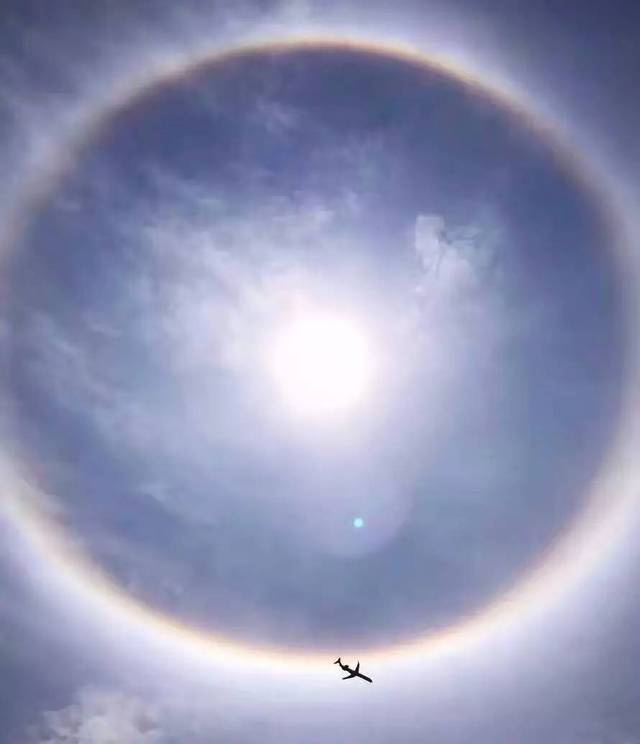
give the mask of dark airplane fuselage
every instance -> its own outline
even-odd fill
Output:
[[[347,672],[355,677],[359,677],[371,683],[372,683],[372,679],[363,674],[356,670],[352,669],[346,664],[338,663],[341,669]]]

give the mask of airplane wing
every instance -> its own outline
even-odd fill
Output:
[[[355,674],[358,674],[359,670],[359,665],[360,667],[359,660],[358,662],[355,670]]]
[[[356,672],[352,671],[351,672],[348,676],[341,678],[344,680],[348,679],[353,678],[356,676]]]

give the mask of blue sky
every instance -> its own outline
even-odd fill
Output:
[[[209,43],[225,45],[252,28],[346,27],[348,14],[364,13],[363,30],[437,26],[439,39],[424,33],[424,49],[450,41],[498,67],[575,136],[574,149],[589,141],[632,194],[637,110],[627,93],[639,60],[628,39],[632,6],[614,9],[493,3],[359,8],[310,3],[246,4],[233,10],[193,1],[178,12],[159,3],[91,9],[70,1],[52,8],[26,2],[8,11],[0,30],[8,45],[0,62],[7,175],[1,196],[4,224],[23,209],[7,250],[1,345],[4,456],[55,509],[67,540],[127,598],[178,625],[277,653],[325,653],[328,664],[283,671],[215,658],[191,667],[179,642],[120,614],[116,624],[96,611],[99,584],[59,582],[55,572],[79,576],[72,557],[50,563],[26,548],[11,510],[2,513],[0,661],[6,669],[0,694],[4,742],[325,741],[629,742],[640,729],[634,711],[637,612],[632,547],[612,570],[565,592],[551,613],[528,609],[512,631],[436,660],[417,655],[403,674],[375,652],[451,627],[496,602],[540,565],[586,509],[588,491],[611,453],[632,360],[625,339],[624,271],[614,258],[615,224],[551,142],[496,96],[398,56],[336,46],[261,51],[201,65],[170,81],[150,73],[145,95],[127,94],[104,115],[108,94],[174,54]],[[287,387],[275,387],[268,362],[276,335],[307,305],[359,322],[373,352],[372,388],[353,410],[311,421],[288,406]],[[373,659],[374,691],[342,686],[329,663],[346,649],[357,649],[365,674],[368,651]]]

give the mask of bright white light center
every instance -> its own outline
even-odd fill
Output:
[[[370,389],[374,370],[374,360],[367,337],[359,324],[349,317],[323,312],[310,312],[298,316],[278,332],[270,349],[269,360],[272,373],[283,397],[295,413],[311,417],[328,417],[345,412],[362,403]]]

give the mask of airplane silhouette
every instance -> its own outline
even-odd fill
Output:
[[[356,677],[359,677],[371,683],[372,683],[372,679],[364,675],[359,672],[359,660],[355,669],[355,670],[350,668],[347,664],[342,664],[341,659],[339,658],[333,663],[339,665],[342,670],[349,672],[348,676],[341,678],[344,680]]]

